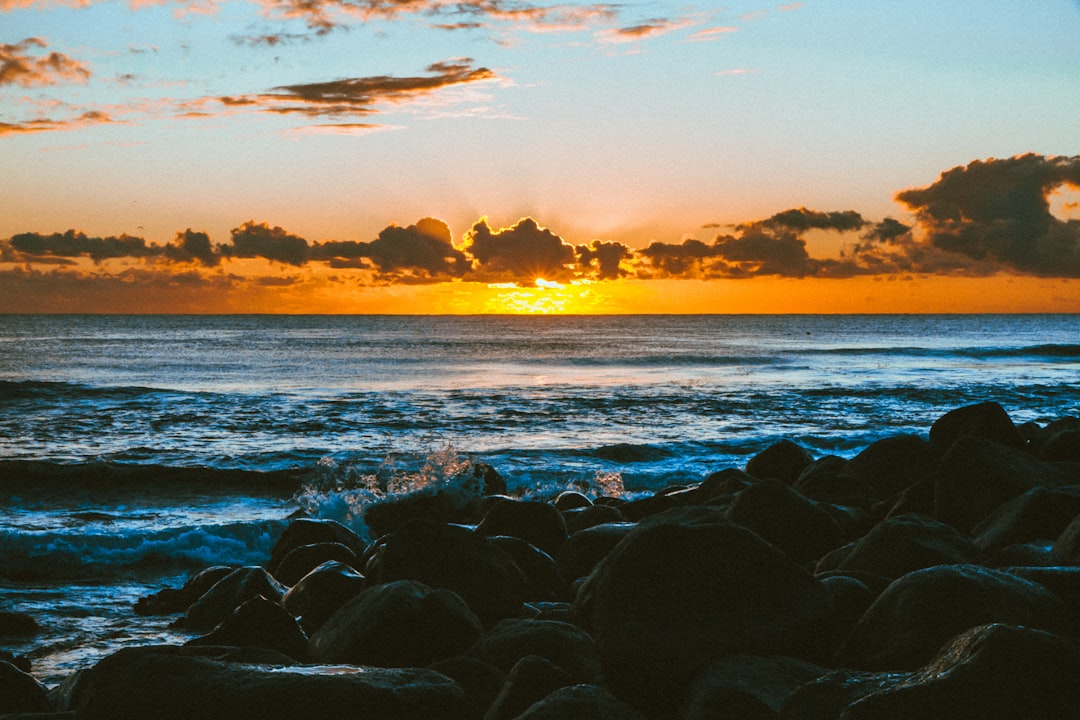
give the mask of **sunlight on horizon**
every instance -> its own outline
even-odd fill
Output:
[[[593,283],[586,281],[575,281],[565,284],[538,277],[534,281],[533,286],[522,286],[515,283],[496,283],[488,284],[488,289],[501,290],[495,296],[488,299],[484,306],[485,312],[530,315],[577,314],[596,312],[603,299],[590,288],[582,287]]]

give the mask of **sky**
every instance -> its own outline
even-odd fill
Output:
[[[664,0],[588,4],[514,0],[0,0],[0,312],[264,312],[427,313],[1080,312],[1080,0],[907,0],[820,0],[689,4]]]

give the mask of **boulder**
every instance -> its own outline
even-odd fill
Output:
[[[545,658],[534,655],[529,655],[520,659],[512,668],[508,674],[504,684],[485,715],[483,720],[510,720],[555,690],[574,684],[569,675],[563,670]]]
[[[620,522],[624,520],[622,512],[615,506],[597,504],[586,507],[580,507],[562,511],[568,534],[571,534],[596,525],[613,522]]]
[[[1038,432],[1034,441],[1034,450],[1039,458],[1047,460],[1080,462],[1080,417],[1067,417],[1056,420]]]
[[[429,664],[429,668],[454,680],[464,690],[466,710],[465,717],[469,720],[482,720],[503,687],[506,677],[504,673],[477,659],[464,656],[456,656]]]
[[[1001,405],[995,402],[984,402],[951,410],[934,422],[929,433],[930,442],[936,452],[944,454],[958,440],[963,437],[977,437],[1015,448],[1023,447],[1024,441],[1013,421]]]
[[[571,535],[555,557],[565,579],[571,581],[586,576],[591,573],[594,567],[624,538],[635,528],[637,524],[626,522],[601,524],[578,531]]]
[[[9,662],[0,661],[0,714],[15,713],[33,713],[44,712],[48,709],[47,704],[47,689],[32,676]]]
[[[301,518],[292,521],[283,532],[271,550],[271,555],[266,567],[271,574],[275,574],[280,563],[290,551],[297,547],[327,542],[342,544],[349,548],[358,556],[364,555],[365,544],[358,534],[336,521],[323,519]]]
[[[862,670],[913,670],[929,662],[946,641],[972,627],[989,623],[1015,624],[1054,631],[1063,626],[1064,608],[1062,601],[1043,586],[1011,574],[972,565],[949,565],[929,568],[913,572],[893,582],[875,601],[859,621],[838,652],[837,661],[841,666]]]
[[[734,655],[716,660],[704,669],[692,683],[681,719],[686,720],[718,720],[728,718],[732,720],[766,720],[779,717],[784,702],[798,687],[828,673],[827,669],[804,661],[786,657],[765,657]]]
[[[414,579],[434,588],[445,588],[458,594],[487,627],[500,619],[516,616],[522,606],[527,580],[515,563],[488,538],[459,526],[412,519],[380,540],[371,551],[365,570],[370,585],[404,579]]]
[[[242,603],[260,595],[274,603],[280,603],[285,591],[283,587],[261,567],[250,566],[235,569],[216,583],[193,603],[187,610],[183,618],[176,622],[178,626],[200,632],[207,632],[231,615]]]
[[[4,611],[0,611],[0,640],[31,637],[35,635],[40,631],[40,627],[33,617],[24,613]]]
[[[566,524],[561,512],[552,505],[544,502],[501,499],[490,507],[477,527],[476,533],[487,536],[506,535],[520,538],[549,554],[556,553],[567,538]]]
[[[275,651],[303,663],[308,657],[308,637],[293,617],[285,609],[260,595],[241,604],[233,613],[206,635],[189,641],[187,645],[233,646],[259,648]]]
[[[882,499],[869,483],[846,472],[849,461],[834,455],[829,455],[818,459],[804,469],[793,486],[801,495],[816,501],[837,504],[852,507],[867,508]]]
[[[792,486],[798,480],[799,476],[814,460],[810,452],[804,448],[789,440],[784,439],[777,442],[755,455],[748,461],[745,469],[747,473],[759,479],[775,479]]]
[[[816,568],[818,573],[829,571],[844,573],[869,573],[893,579],[922,568],[948,564],[971,564],[980,562],[981,552],[973,543],[950,526],[921,514],[906,514],[882,520],[863,537],[836,550],[820,560]]]
[[[283,597],[282,606],[290,613],[299,618],[301,624],[309,634],[316,630],[347,601],[359,594],[366,587],[365,578],[350,566],[334,561],[329,561],[314,569],[298,581]]]
[[[939,456],[925,439],[911,434],[902,434],[884,438],[874,442],[849,461],[844,469],[844,473],[856,479],[878,499],[885,500],[892,498],[918,482],[932,476]]]
[[[509,536],[493,536],[489,540],[507,555],[522,572],[526,580],[524,595],[525,600],[543,602],[564,600],[567,596],[568,588],[559,567],[550,555],[520,538]]]
[[[642,720],[642,716],[635,710],[604,689],[595,685],[581,684],[561,688],[535,703],[518,716],[515,720]]]
[[[75,711],[79,720],[192,720],[296,720],[300,718],[318,718],[322,720],[352,720],[356,718],[378,718],[382,720],[428,720],[435,718],[457,720],[464,716],[464,693],[451,679],[432,670],[339,666],[294,666],[231,662],[222,658],[222,648],[150,646],[122,649],[80,674],[63,710]]]
[[[273,577],[286,586],[292,586],[313,569],[328,561],[335,561],[348,565],[354,566],[358,564],[359,560],[355,552],[350,548],[338,542],[323,542],[295,547],[281,560]]]
[[[189,606],[197,600],[215,584],[235,569],[227,566],[214,566],[203,570],[193,576],[180,588],[165,588],[151,595],[139,598],[134,607],[135,613],[141,615],[164,615],[185,612]]]
[[[781,480],[771,479],[754,483],[737,494],[725,513],[730,521],[753,531],[800,563],[815,560],[842,543],[843,538],[836,522],[813,501],[806,498]]]
[[[694,490],[698,502],[711,504],[719,502],[721,503],[729,501],[738,493],[757,482],[757,478],[742,470],[735,468],[726,468],[709,474]]]
[[[460,654],[472,645],[481,633],[480,622],[460,597],[446,589],[433,589],[415,580],[401,580],[368,588],[344,605],[328,619],[312,637],[310,643],[310,655],[316,662],[333,664],[340,663],[386,667],[423,667],[433,662]]]
[[[592,501],[582,493],[577,491],[567,490],[559,494],[552,502],[555,507],[564,513],[569,510],[589,507],[593,506]]]
[[[1054,541],[1080,513],[1080,487],[1073,486],[1059,489],[1035,487],[1000,506],[973,528],[972,535],[976,544],[984,550],[995,550],[1009,546],[1039,540]]]
[[[595,637],[605,678],[614,694],[652,715],[664,712],[664,703],[681,695],[690,679],[711,662],[731,654],[777,654],[799,656],[820,652],[820,632],[832,609],[829,591],[789,557],[747,529],[732,525],[673,521],[652,523],[637,528],[600,562],[578,593],[574,611]]]
[[[1062,531],[1056,539],[1052,547],[1053,556],[1062,564],[1080,565],[1080,515],[1077,515]]]
[[[500,622],[487,632],[468,650],[467,654],[484,662],[504,672],[508,672],[520,659],[529,655],[541,656],[566,671],[573,682],[599,682],[601,675],[601,666],[596,643],[586,631],[575,625],[559,621],[527,619],[508,619]]]
[[[450,523],[474,523],[478,521],[476,506],[473,501],[476,497],[459,485],[444,485],[419,490],[403,495],[395,496],[369,505],[364,509],[362,517],[369,530],[370,536],[376,538],[393,531],[409,520],[425,520]]]

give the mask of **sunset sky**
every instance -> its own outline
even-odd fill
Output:
[[[1080,312],[1080,0],[956,0],[679,3],[664,1],[586,4],[511,0],[0,0],[0,312]]]

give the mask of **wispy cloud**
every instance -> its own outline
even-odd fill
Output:
[[[760,70],[756,68],[734,68],[725,70],[717,71],[713,74],[716,76],[734,76],[756,74],[760,72]]]
[[[38,37],[31,37],[14,44],[0,44],[0,86],[13,85],[24,87],[48,86],[63,83],[85,83],[91,76],[91,70],[81,62],[59,52],[44,52],[48,47],[48,41]]]
[[[712,42],[726,35],[737,32],[739,28],[732,26],[716,26],[714,27],[704,28],[695,32],[685,39],[688,42]]]

